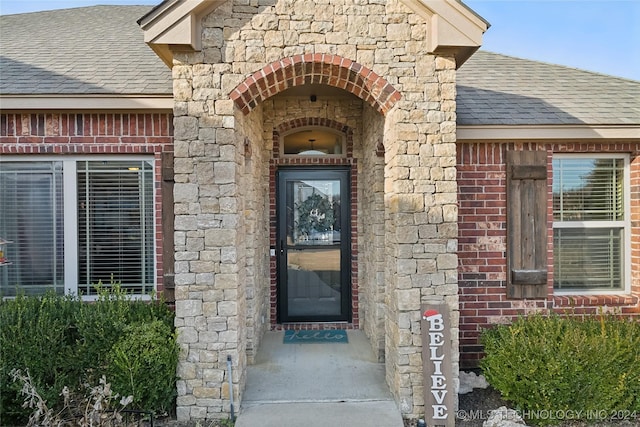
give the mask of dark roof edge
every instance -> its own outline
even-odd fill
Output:
[[[178,2],[180,0],[163,0],[161,3],[154,7],[147,13],[136,21],[138,25],[141,25],[144,20],[145,20],[152,15],[158,12],[159,10],[169,6],[169,4]]]
[[[487,25],[487,31],[491,26],[491,24],[474,10],[466,4],[461,0],[457,0],[459,4],[460,4],[470,12],[476,17],[482,21]]]

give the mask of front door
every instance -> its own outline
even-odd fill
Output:
[[[279,170],[277,179],[278,267],[278,317],[280,322],[351,321],[350,227],[349,170],[336,168],[300,169],[287,169]]]

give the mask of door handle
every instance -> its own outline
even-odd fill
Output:
[[[284,253],[284,243],[282,239],[280,242],[280,254],[283,255]]]

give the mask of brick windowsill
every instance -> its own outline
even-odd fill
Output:
[[[554,295],[552,299],[555,307],[570,307],[601,306],[637,306],[640,300],[639,296],[631,295]]]

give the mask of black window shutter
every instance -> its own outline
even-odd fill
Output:
[[[546,298],[547,290],[547,153],[543,151],[507,151],[507,296],[514,299],[537,298]]]

